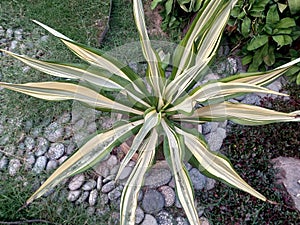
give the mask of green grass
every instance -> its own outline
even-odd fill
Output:
[[[48,174],[43,174],[38,176],[38,179],[36,175],[22,170],[16,177],[12,177],[6,176],[7,171],[3,171],[0,175],[0,224],[5,224],[1,222],[14,222],[21,221],[23,222],[36,221],[30,224],[43,224],[70,225],[85,224],[89,225],[98,224],[103,225],[108,224],[109,214],[114,209],[111,209],[102,216],[95,214],[91,216],[87,211],[87,205],[83,204],[75,205],[66,199],[66,189],[65,185],[60,185],[56,188],[55,192],[46,198],[42,198],[32,203],[30,206],[22,208],[25,202],[30,196],[36,188],[40,185],[38,181],[44,179],[50,175]],[[99,204],[94,207],[100,209],[104,206]],[[110,207],[106,205],[105,207]]]

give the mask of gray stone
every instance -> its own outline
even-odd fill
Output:
[[[111,191],[115,188],[115,181],[111,181],[102,186],[101,190],[103,193],[107,193]]]
[[[165,205],[163,206],[168,207],[172,206],[175,202],[175,192],[172,187],[166,186],[162,186],[157,189],[160,191],[164,198],[165,204]]]
[[[205,136],[206,139],[211,150],[214,151],[219,151],[223,143],[223,141],[226,136],[226,130],[223,128],[219,127],[215,132],[210,133],[206,135]]]
[[[240,102],[244,104],[255,105],[260,105],[260,101],[261,99],[258,95],[254,94],[250,94],[246,95],[244,99]]]
[[[97,184],[95,180],[91,179],[89,180],[85,183],[84,184],[82,187],[83,190],[88,191],[89,191],[96,187],[96,183]]]
[[[69,123],[71,120],[71,116],[69,112],[64,112],[66,113],[62,113],[64,114],[57,119],[57,123],[62,124]]]
[[[68,156],[62,156],[58,161],[59,165],[63,164],[68,158]]]
[[[147,213],[157,213],[164,208],[164,198],[161,193],[155,190],[150,189],[145,192],[142,202],[142,207],[145,211]]]
[[[8,167],[8,172],[10,176],[15,176],[20,169],[21,167],[21,163],[19,159],[14,159],[10,160]]]
[[[14,31],[14,36],[16,40],[21,41],[23,38],[22,34],[23,36],[23,30],[22,29],[18,29]]]
[[[34,127],[31,132],[31,135],[35,138],[37,138],[40,134],[41,136],[42,132],[43,128],[40,126],[38,127]]]
[[[177,196],[175,199],[175,206],[180,209],[182,209],[183,208],[180,201],[179,200]]]
[[[25,146],[27,150],[32,151],[30,150],[34,149],[35,145],[35,140],[31,137],[26,137],[24,141]]]
[[[119,187],[117,187],[108,193],[108,197],[111,201],[115,201],[116,200],[121,196],[122,192],[121,188]]]
[[[96,205],[97,200],[98,196],[98,191],[95,189],[90,192],[88,203],[89,201],[90,206],[92,206]]]
[[[83,174],[77,174],[79,175],[75,175],[71,180],[68,186],[69,189],[72,190],[76,190],[80,188],[83,184],[85,180],[85,178]]]
[[[276,173],[277,182],[283,184],[294,202],[295,206],[299,212],[300,210],[300,186],[298,182],[299,182],[300,178],[300,159],[298,159],[290,157],[279,157],[271,161],[274,163],[274,169],[275,167],[278,171],[277,175]]]
[[[189,173],[193,186],[195,190],[201,190],[205,187],[206,183],[206,177],[200,173],[198,169],[194,168],[190,170]]]
[[[42,42],[47,42],[49,38],[49,36],[47,35],[42,36],[40,39]]]
[[[156,188],[166,184],[171,180],[172,176],[172,175],[169,169],[159,168],[152,168],[145,176],[144,186],[148,187],[149,188]]]
[[[6,155],[11,156],[15,154],[16,152],[16,147],[13,145],[6,145],[3,150],[3,153],[4,151]]]
[[[79,190],[73,190],[75,191],[70,191],[68,195],[67,199],[72,202],[76,201],[79,197],[81,193],[81,191]]]
[[[141,225],[158,225],[157,222],[157,220],[153,216],[149,214],[145,214],[145,216],[143,222],[142,221]]]
[[[0,161],[0,170],[2,170],[7,168],[9,162],[7,157],[5,156],[3,156]]]
[[[172,215],[169,213],[165,211],[162,211],[158,213],[156,217],[157,221],[157,224],[160,225],[175,225],[176,223]]]
[[[95,122],[93,122],[89,124],[86,129],[89,134],[95,133],[97,130],[97,126]]]
[[[58,164],[56,160],[51,160],[47,163],[46,170],[47,171],[49,171],[47,172],[55,170],[58,166]]]
[[[75,143],[71,142],[66,146],[66,154],[69,155],[70,155],[75,151],[76,147]]]
[[[42,137],[38,137],[37,142],[36,150],[34,154],[37,156],[39,156],[44,155],[49,148],[49,141],[46,139]]]
[[[135,216],[135,222],[136,224],[140,224],[143,220],[145,216],[145,215],[142,209],[138,206],[136,209]]]
[[[95,207],[90,206],[90,207],[87,208],[86,211],[87,209],[87,214],[91,216],[95,213],[96,210]]]
[[[73,133],[73,130],[71,125],[68,125],[64,127],[64,131],[65,131],[64,135],[64,139],[70,139],[68,138],[72,137]]]
[[[210,224],[207,218],[203,217],[202,217],[198,220],[200,220],[200,224],[203,225],[210,225]]]
[[[35,162],[35,158],[33,153],[31,152],[30,152],[26,154],[25,159],[25,169],[29,170],[30,168],[31,170]]]
[[[45,168],[47,163],[47,157],[43,156],[39,156],[36,161],[33,167],[33,171],[38,174],[42,172]]]
[[[12,51],[16,49],[18,45],[18,41],[17,40],[13,40],[10,44],[9,50]]]
[[[96,166],[94,168],[97,174],[101,175],[102,177],[107,178],[107,177],[112,174],[110,173],[113,168],[115,168],[118,163],[118,160],[116,156],[114,155],[109,155],[109,153],[106,160],[104,159]]]
[[[109,203],[109,199],[107,194],[101,194],[100,197],[99,201],[100,199],[100,205],[104,206],[108,204]]]
[[[138,195],[137,201],[138,199],[138,201],[142,201],[143,197],[143,191],[141,190],[139,190]]]
[[[175,221],[178,222],[175,224],[180,225],[189,225],[189,224],[186,218],[179,216],[180,217],[176,217]]]
[[[126,166],[122,171],[119,177],[119,180],[124,180],[130,176],[128,175],[130,175],[133,168],[128,166]]]
[[[78,199],[76,200],[76,204],[78,204],[78,205],[84,202],[88,199],[89,195],[89,191],[84,191]]]
[[[202,134],[208,134],[208,133],[216,131],[218,127],[219,123],[217,122],[208,122],[202,125]]]
[[[6,38],[12,38],[13,34],[13,29],[9,28],[6,30]]]
[[[48,155],[50,159],[58,159],[63,156],[65,149],[64,145],[61,143],[54,143],[52,144],[51,144],[49,149],[48,151]]]
[[[217,181],[211,178],[207,178],[206,181],[207,181],[206,184],[205,189],[208,191],[212,190],[215,186],[216,182]]]
[[[103,177],[99,176],[98,175],[97,182],[96,186],[97,190],[101,190],[102,186],[102,178]]]
[[[45,137],[51,142],[56,142],[62,139],[62,138],[64,134],[64,129],[61,125],[56,122],[52,122],[48,127],[47,126],[44,132]]]

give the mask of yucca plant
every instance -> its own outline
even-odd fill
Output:
[[[205,74],[206,69],[216,52],[225,26],[231,10],[237,0],[225,0],[205,1],[205,5],[198,14],[186,35],[175,50],[172,59],[172,75],[166,76],[162,61],[158,53],[152,47],[147,34],[141,0],[133,0],[133,12],[140,38],[143,54],[148,64],[145,80],[130,68],[113,58],[106,55],[99,50],[75,42],[49,27],[39,22],[34,21],[59,38],[70,49],[86,63],[80,65],[37,60],[3,50],[7,54],[16,58],[36,69],[54,76],[69,79],[59,82],[49,82],[14,84],[1,82],[0,86],[9,89],[47,100],[77,100],[92,108],[127,114],[129,119],[125,121],[118,121],[111,129],[96,134],[54,172],[28,200],[26,204],[41,196],[65,178],[72,176],[92,167],[115,148],[130,137],[134,136],[130,149],[121,163],[116,179],[135,153],[138,153],[138,160],[125,186],[121,197],[120,218],[121,225],[134,224],[138,193],[143,184],[144,175],[148,169],[155,161],[155,155],[159,142],[163,139],[163,152],[175,179],[177,195],[185,211],[190,224],[200,224],[194,202],[193,187],[185,165],[187,161],[198,167],[203,173],[249,193],[264,201],[268,199],[253,189],[236,173],[226,157],[211,151],[202,134],[192,129],[186,129],[181,126],[181,122],[198,124],[208,121],[223,121],[228,119],[243,125],[257,125],[289,121],[300,121],[299,112],[284,113],[249,105],[237,103],[232,103],[226,100],[248,93],[257,92],[271,94],[285,95],[267,89],[263,87],[281,75],[300,60],[298,59],[268,72],[244,73],[213,81],[200,85],[195,85]],[[117,92],[123,98],[114,98]],[[77,85],[69,80],[80,81]]]

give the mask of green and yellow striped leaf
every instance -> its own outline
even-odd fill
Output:
[[[227,83],[217,82],[212,83],[208,83],[202,86],[197,87],[190,93],[188,97],[183,98],[181,102],[169,109],[166,111],[180,111],[189,113],[192,112],[195,102],[195,101],[204,104],[214,104],[220,102],[222,102],[227,99],[236,94],[249,93],[257,93],[274,94],[278,95],[287,96],[286,94],[281,93],[270,90],[256,85],[244,83],[231,82]]]
[[[143,183],[145,176],[146,172],[151,165],[154,159],[155,155],[155,150],[158,139],[157,130],[153,129],[149,138],[145,140],[145,141],[141,147],[139,157],[137,162],[126,183],[122,193],[120,207],[120,213],[121,217],[120,225],[130,225],[135,224],[135,214],[137,206],[138,193]]]
[[[300,58],[299,58],[292,61],[274,69],[266,72],[253,72],[243,73],[232,76],[218,80],[221,82],[232,82],[253,84],[261,86],[263,86],[267,85],[278,78],[278,77],[282,75],[286,72],[294,65],[300,62]]]
[[[183,163],[183,154],[184,149],[182,149],[182,141],[179,137],[175,130],[170,127],[165,120],[160,121],[166,135],[167,145],[163,145],[169,149],[163,151],[168,151],[170,155],[171,170],[174,176],[176,187],[176,191],[181,204],[184,210],[191,225],[198,225],[199,223],[198,215],[195,207],[194,202],[193,189],[192,184],[189,178],[188,172],[185,167]]]
[[[176,127],[176,132],[183,135],[185,144],[190,151],[195,157],[200,164],[206,171],[219,179],[224,181],[235,187],[240,189],[264,201],[267,199],[261,194],[255,190],[244,181],[234,170],[228,161],[210,151],[204,142],[194,135],[180,129]]]
[[[144,113],[135,109],[119,103],[112,100],[88,88],[70,83],[58,82],[41,82],[21,84],[12,84],[0,82],[0,87],[26,94],[34,97],[43,99],[48,100],[77,100],[86,104],[94,108],[99,108],[108,110],[124,112],[140,115]]]
[[[161,113],[157,113],[155,109],[152,109],[145,113],[143,126],[141,128],[135,137],[129,150],[122,161],[119,169],[115,179],[117,180],[120,175],[125,167],[131,159],[136,152],[148,133],[161,122]]]
[[[160,62],[160,59],[158,55],[153,49],[152,47],[148,36],[146,27],[142,1],[140,0],[133,0],[133,8],[134,16],[137,28],[139,33],[142,50],[145,58],[148,64],[149,75],[148,78],[150,82],[152,88],[153,88],[155,96],[158,98],[158,108],[161,108],[163,105],[162,93],[163,91],[163,82],[162,77],[164,77],[164,74],[159,62]]]
[[[250,105],[238,103],[223,102],[223,103],[209,105],[198,109],[194,112],[192,116],[188,116],[181,114],[179,114],[172,116],[172,119],[177,120],[182,122],[203,123],[203,121],[221,121],[230,120],[238,124],[245,125],[262,125],[279,122],[300,122],[300,111],[297,111],[289,113],[278,112],[274,110],[267,109],[257,106]]]
[[[139,120],[137,121],[128,123],[112,129],[106,132],[98,134],[92,138],[85,144],[73,155],[58,168],[42,185],[27,201],[26,204],[30,203],[35,199],[41,197],[45,193],[57,185],[62,180],[85,170],[93,166],[103,158],[119,143],[120,139],[124,136],[132,135],[134,132],[134,130],[142,124],[143,120]]]

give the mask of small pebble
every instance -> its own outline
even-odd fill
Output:
[[[46,170],[47,171],[51,171],[55,170],[58,166],[58,164],[56,160],[51,160],[47,163]]]
[[[89,191],[84,191],[78,199],[77,198],[76,204],[78,205],[82,203],[87,200],[87,199],[89,196]]]
[[[115,181],[111,181],[102,186],[101,190],[103,193],[107,193],[111,191],[115,188]]]
[[[70,182],[68,186],[70,190],[76,190],[80,188],[83,184],[85,180],[85,178],[83,174],[79,174],[75,176],[74,176]]]
[[[79,197],[81,193],[81,191],[80,190],[76,190],[74,191],[70,191],[68,195],[67,199],[72,202],[76,201]]]
[[[47,158],[44,156],[39,156],[36,161],[33,168],[33,171],[38,174],[42,172],[45,168],[47,163]]]
[[[120,197],[122,193],[119,187],[118,187],[114,189],[108,193],[108,198],[112,201],[116,200]]]
[[[96,187],[97,183],[95,180],[91,179],[89,180],[85,183],[84,184],[82,187],[83,190],[88,191],[89,191]]]
[[[89,201],[90,206],[92,206],[96,205],[97,200],[98,196],[98,191],[95,189],[90,192],[88,203]]]
[[[165,203],[165,207],[169,207],[173,205],[175,202],[175,192],[171,187],[167,186],[162,186],[158,188],[158,189],[164,197]]]
[[[10,176],[15,176],[18,171],[20,170],[21,164],[20,160],[18,159],[13,159],[11,160],[10,161],[8,167],[8,172]]]
[[[100,176],[98,176],[97,181],[97,185],[96,186],[97,190],[101,190],[102,186],[102,177]]]
[[[64,145],[61,143],[54,143],[52,144],[51,144],[49,149],[48,151],[48,155],[50,159],[58,159],[63,156],[65,149]]]
[[[143,222],[142,221],[141,225],[158,225],[157,220],[153,216],[149,214],[145,214]]]
[[[138,206],[136,209],[135,216],[135,222],[136,224],[140,224],[143,220],[145,215],[142,209]]]

